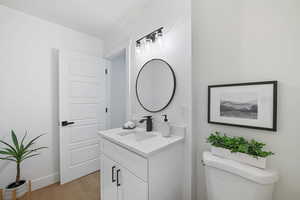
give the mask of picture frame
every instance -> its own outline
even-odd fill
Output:
[[[208,86],[208,123],[215,124],[232,126],[255,129],[271,131],[277,131],[277,93],[278,81],[262,81],[264,82],[259,82],[237,83],[233,84],[211,85]]]

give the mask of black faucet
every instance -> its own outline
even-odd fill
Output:
[[[145,120],[146,122],[146,130],[147,132],[151,132],[152,130],[152,116],[144,116],[144,119],[143,119],[138,122],[143,123]]]

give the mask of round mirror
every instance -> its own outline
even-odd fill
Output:
[[[143,65],[143,66],[139,72],[136,82],[136,93],[138,101],[143,108],[148,111],[153,113],[162,111],[170,104],[174,96],[176,88],[176,79],[175,74],[171,66],[165,61],[161,59],[152,59]]]

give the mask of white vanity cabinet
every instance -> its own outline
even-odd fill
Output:
[[[102,155],[102,159],[101,164],[102,162],[101,185],[101,192],[102,198],[100,199],[106,200],[104,199],[111,200],[147,200],[147,184],[134,175],[128,170],[104,155]]]
[[[117,163],[108,158],[104,155],[102,155],[101,158],[101,199],[105,199],[116,200],[118,199],[118,189],[116,183],[116,176]]]
[[[183,185],[184,181],[183,170],[183,142],[175,143],[148,156],[141,155],[103,137],[100,139],[101,149],[101,200],[183,200]]]

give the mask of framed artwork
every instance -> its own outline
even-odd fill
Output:
[[[277,81],[267,81],[265,82],[258,82],[244,83],[220,85],[214,85],[208,86],[208,123],[241,127],[273,131],[277,131]]]

